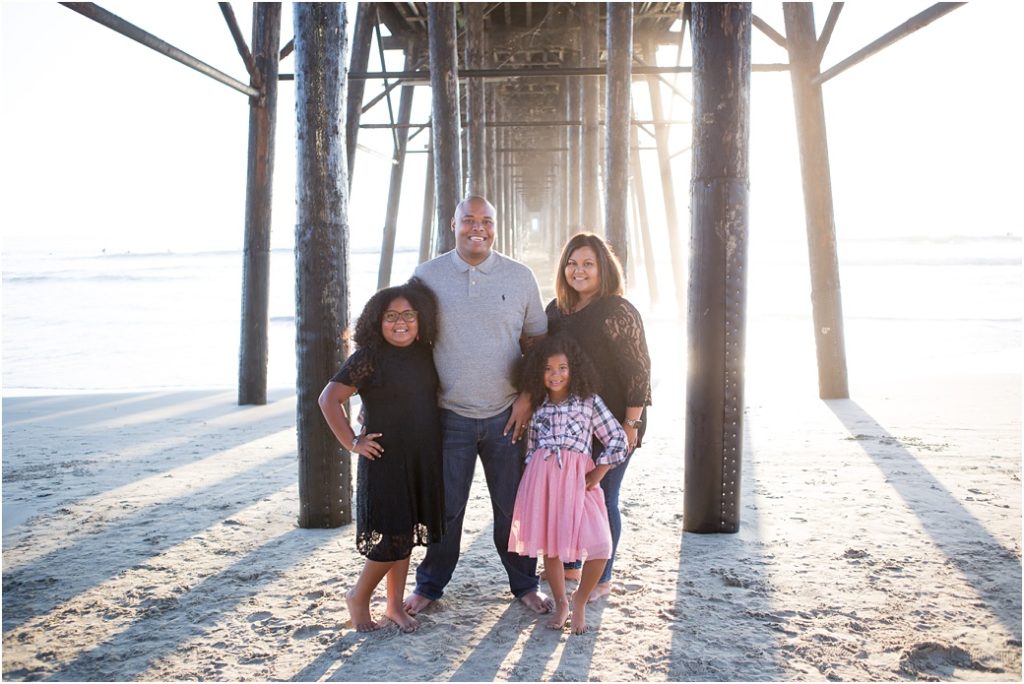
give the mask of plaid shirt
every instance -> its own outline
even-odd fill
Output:
[[[597,460],[597,464],[615,465],[625,460],[628,454],[628,443],[624,430],[599,397],[593,394],[584,401],[573,395],[562,402],[554,405],[547,397],[533,415],[527,434],[527,463],[537,449],[543,449],[555,454],[560,468],[562,464],[561,450],[566,450],[590,454],[593,435],[606,446]]]

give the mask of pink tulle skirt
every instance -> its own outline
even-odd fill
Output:
[[[556,556],[563,562],[591,559],[606,559],[610,557],[612,546],[611,536],[603,493],[599,486],[589,491],[585,489],[585,474],[595,467],[589,455],[571,451],[562,451],[562,464],[559,468],[557,455],[546,450],[537,450],[530,459],[520,483],[513,514],[508,550],[520,555],[533,557]]]

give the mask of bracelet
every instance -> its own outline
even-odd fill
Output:
[[[349,451],[354,451],[359,442],[360,438],[360,436],[356,436],[353,440],[352,445]]]
[[[638,428],[643,423],[642,419],[625,419],[622,425],[634,428]]]

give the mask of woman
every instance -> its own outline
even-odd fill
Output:
[[[621,519],[618,504],[620,486],[633,451],[641,445],[646,428],[646,406],[651,405],[650,360],[642,320],[637,309],[623,297],[623,280],[621,264],[601,236],[589,233],[578,233],[569,239],[562,252],[556,274],[556,298],[546,308],[549,334],[567,333],[579,344],[595,366],[602,370],[602,381],[598,394],[622,426],[628,439],[630,457],[607,473],[601,483],[608,512],[613,544],[611,556],[597,586],[591,594],[590,602],[610,594],[612,571],[621,530]],[[579,578],[578,564],[566,564],[568,578]],[[592,447],[595,460],[599,457],[603,445],[596,441]]]

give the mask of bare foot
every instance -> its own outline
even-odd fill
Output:
[[[591,593],[588,599],[587,603],[593,603],[602,598],[609,596],[611,592],[611,582],[607,582],[603,583],[599,583]]]
[[[536,590],[519,597],[519,600],[532,611],[539,614],[545,614],[551,612],[554,606],[554,602],[544,594]]]
[[[405,600],[403,604],[404,609],[410,616],[414,616],[421,612],[433,603],[433,600],[416,593],[411,593]]]
[[[591,629],[586,623],[586,606],[590,601],[589,597],[585,602],[581,597],[574,596],[572,603],[571,633],[575,635],[580,635],[590,631]]]
[[[359,632],[371,632],[380,629],[380,625],[372,620],[368,603],[364,604],[360,604],[356,602],[353,596],[353,590],[349,590],[346,594],[346,602],[353,627]]]
[[[548,629],[561,630],[569,616],[569,604],[568,600],[563,600],[555,603],[554,609],[552,611],[552,617],[544,624]]]
[[[581,578],[582,570],[580,569],[564,569],[564,579],[567,581],[579,582]],[[545,569],[540,573],[539,577],[541,581],[547,581],[547,574]]]
[[[412,617],[403,610],[393,610],[389,609],[385,611],[385,616],[390,620],[397,625],[400,630],[404,633],[411,633],[417,630],[419,626],[419,622]]]

